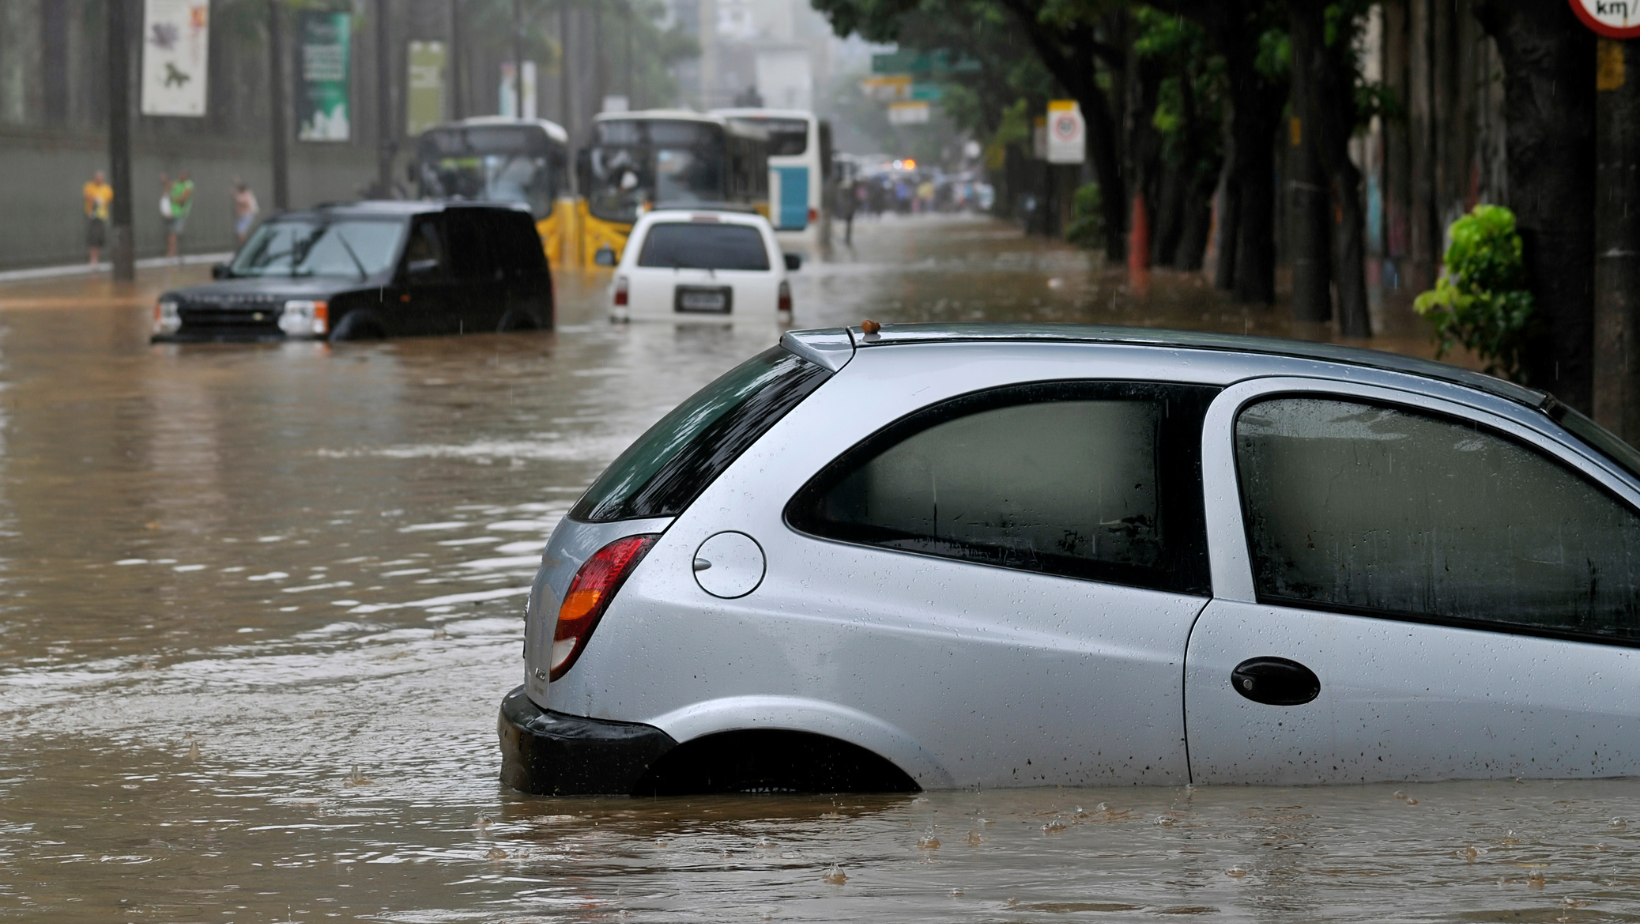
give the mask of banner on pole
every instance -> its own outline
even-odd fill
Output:
[[[145,0],[143,32],[141,111],[143,115],[201,117],[206,114],[209,28],[209,4],[200,0]]]
[[[314,142],[344,142],[350,139],[350,60],[351,14],[307,11],[299,15],[298,38],[301,59],[300,86],[297,98],[298,140]]]
[[[501,80],[499,98],[499,115],[516,118],[519,114],[516,99],[516,87],[514,63],[504,61],[501,65]],[[527,59],[523,64],[523,97],[522,118],[534,120],[537,116],[537,73],[536,62]]]
[[[442,41],[411,41],[408,45],[407,63],[408,61],[407,128],[409,135],[417,135],[443,121],[445,86],[446,48]]]

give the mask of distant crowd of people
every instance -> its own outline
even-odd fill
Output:
[[[166,256],[177,258],[194,203],[195,185],[186,170],[178,172],[174,180],[164,172],[159,176],[160,193],[158,208],[166,240]],[[83,186],[83,203],[86,226],[86,244],[90,265],[95,266],[101,262],[102,250],[106,246],[114,191],[107,181],[103,171],[99,170]],[[260,210],[256,195],[243,180],[235,177],[231,194],[235,233],[239,242],[243,243],[254,225]]]

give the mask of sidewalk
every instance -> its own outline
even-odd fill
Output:
[[[0,284],[102,273],[112,274],[112,263],[102,262],[93,267],[89,263],[0,271]],[[232,256],[232,252],[186,255],[175,258],[159,257],[136,260],[136,269],[150,269],[181,265],[213,264],[228,261]]]

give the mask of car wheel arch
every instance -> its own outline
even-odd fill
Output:
[[[802,697],[766,695],[749,695],[721,698],[692,704],[647,720],[646,724],[660,728],[682,746],[709,736],[735,732],[772,731],[808,733],[868,751],[893,765],[923,789],[955,789],[955,779],[935,755],[908,733],[881,718],[841,704]]]
[[[346,312],[334,325],[329,338],[332,342],[367,339],[386,339],[388,335],[388,328],[383,318],[374,311],[367,309],[354,309]]]

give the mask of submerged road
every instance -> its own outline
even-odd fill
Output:
[[[0,289],[0,919],[39,921],[298,921],[777,920],[1016,921],[1141,920],[1161,912],[1241,920],[1607,920],[1640,917],[1640,783],[1500,782],[1306,789],[1032,790],[911,796],[549,800],[520,796],[497,784],[496,706],[519,678],[520,610],[544,540],[582,489],[624,446],[679,399],[779,336],[773,321],[728,327],[612,326],[603,319],[599,276],[562,275],[556,332],[349,344],[149,346],[149,307],[160,286],[207,275],[196,267],[148,273],[133,291],[85,278]],[[1085,252],[1022,238],[1013,227],[977,219],[894,219],[856,225],[855,247],[809,263],[795,279],[796,327],[902,320],[1029,320],[1140,324],[1290,334],[1280,310],[1231,307],[1197,279],[1159,274],[1139,293]],[[1392,317],[1380,346],[1428,354],[1421,331]]]

